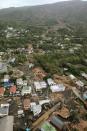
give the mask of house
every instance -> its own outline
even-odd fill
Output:
[[[87,100],[87,92],[86,90],[83,94],[83,99],[86,100]]]
[[[30,54],[34,53],[33,52],[33,48],[32,44],[29,44],[27,49],[25,50]]]
[[[2,81],[7,82],[9,82],[10,77],[8,76],[10,75],[4,75],[4,80]]]
[[[63,130],[65,127],[65,125],[63,121],[57,116],[52,116],[50,119],[50,123],[53,125],[55,125],[53,126],[60,130]]]
[[[33,105],[31,111],[32,109],[32,111],[34,115],[35,116],[39,115],[41,113],[42,109],[41,105]]]
[[[18,112],[18,118],[22,118],[20,117],[24,116],[24,112],[23,109],[19,109]]]
[[[23,106],[24,110],[29,110],[30,106],[30,99],[26,98],[23,100]]]
[[[52,92],[60,92],[65,90],[65,86],[62,84],[58,84],[54,85],[51,85],[50,88]]]
[[[3,96],[5,91],[6,90],[2,87],[0,87],[0,96]]]
[[[33,68],[34,66],[34,64],[33,63],[29,63],[29,69]]]
[[[13,129],[14,117],[12,116],[7,116],[0,119],[0,131],[13,131]]]
[[[8,61],[11,63],[15,63],[16,58],[12,58]]]
[[[40,91],[41,90],[41,86],[39,82],[35,81],[34,84],[34,88],[35,86],[36,91]]]
[[[3,84],[4,88],[9,88],[15,84],[13,82],[12,84],[9,80],[8,82],[4,82]]]
[[[27,80],[23,80],[23,86],[27,86],[28,83]]]
[[[9,104],[1,104],[0,109],[0,117],[7,116],[9,112]]]
[[[84,87],[84,83],[82,81],[78,80],[77,82],[76,80],[76,85],[79,87]]]
[[[10,88],[10,94],[15,94],[16,92],[16,86],[15,85],[11,87]]]
[[[75,80],[76,78],[74,75],[70,74],[69,77],[71,80]]]
[[[47,85],[45,81],[40,81],[42,82],[36,81],[34,82],[34,86],[36,90],[37,91],[41,91],[43,89],[47,88]]]
[[[31,94],[32,89],[31,86],[23,86],[23,88],[21,92],[22,96],[24,95]]]
[[[87,74],[85,73],[80,74],[86,79],[87,79]]]
[[[18,86],[22,86],[23,85],[23,81],[22,78],[18,78],[16,81],[16,83]]]
[[[8,69],[7,68],[7,64],[5,63],[0,62],[0,73],[6,73]]]
[[[41,81],[40,84],[42,89],[47,88],[47,83],[45,81]]]
[[[50,103],[50,100],[48,99],[46,100],[40,100],[39,103],[41,106],[44,104]]]
[[[54,79],[49,78],[48,77],[47,82],[49,86],[57,84],[52,80]]]
[[[50,122],[45,121],[42,125],[40,129],[42,131],[50,131],[48,130],[53,131],[57,131],[55,127],[52,127],[54,126],[49,123]]]

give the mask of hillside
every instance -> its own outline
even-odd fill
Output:
[[[40,6],[26,7],[12,8],[4,9],[0,10],[0,21],[10,22],[14,22],[27,23],[31,25],[33,24],[34,25],[38,24],[39,25],[53,25],[62,23],[71,24],[80,23],[84,25],[86,25],[87,21],[87,1],[69,1],[65,2],[60,2],[53,4],[44,5]]]

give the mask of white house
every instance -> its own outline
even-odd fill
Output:
[[[42,107],[43,104],[50,103],[50,99],[46,99],[48,100],[40,100],[39,103]]]
[[[87,79],[87,74],[85,73],[80,74],[86,79]]]
[[[19,86],[22,86],[23,85],[23,81],[22,78],[20,78],[16,80],[16,84]]]
[[[37,91],[41,91],[39,90],[47,88],[47,85],[45,81],[40,81],[42,82],[36,81],[34,82],[34,86],[36,90]]]
[[[23,80],[23,86],[27,86],[28,83],[27,80]]]
[[[71,80],[75,80],[76,78],[74,75],[70,74],[69,77]]]
[[[80,87],[83,87],[84,85],[84,83],[82,81],[78,80],[77,82],[76,80],[76,85]]]
[[[6,116],[8,115],[9,111],[9,104],[8,103],[6,104],[1,104],[0,111],[0,115],[1,117]]]
[[[32,109],[34,116],[39,115],[41,113],[42,109],[41,105],[34,105],[33,104]]]
[[[21,92],[22,97],[24,95],[30,94],[32,90],[31,86],[24,86]]]
[[[50,86],[51,91],[54,92],[60,92],[65,90],[65,86],[62,84],[58,84]]]
[[[50,78],[48,79],[47,80],[49,86],[57,84],[53,81],[54,80]]]
[[[9,75],[4,75],[4,82],[8,82],[10,78]]]

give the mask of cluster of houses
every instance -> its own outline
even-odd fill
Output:
[[[29,32],[29,30],[23,29],[21,29],[19,30],[12,27],[6,27],[8,28],[4,31],[6,35],[6,37],[7,39],[13,37],[19,38],[21,36],[25,36],[23,35]]]
[[[82,98],[85,100],[87,100],[87,91],[83,91],[85,88],[86,90],[86,86],[84,82],[78,79],[72,74],[70,74],[69,77],[74,83],[76,85],[77,89],[81,90],[82,91],[84,92],[80,92],[82,93]],[[87,80],[87,74],[83,72],[82,74],[81,72],[81,76]]]

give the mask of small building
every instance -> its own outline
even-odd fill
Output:
[[[47,88],[47,83],[45,81],[41,81],[40,84],[42,89]]]
[[[41,91],[43,89],[47,88],[47,85],[45,81],[40,81],[42,82],[36,81],[34,82],[34,86],[36,90],[37,91]]]
[[[41,106],[44,104],[50,103],[50,100],[48,99],[46,100],[40,100],[39,103]]]
[[[35,116],[39,115],[41,113],[42,109],[41,105],[33,105],[31,111],[32,109],[32,111],[34,115]]]
[[[22,117],[23,115],[24,117],[24,111],[21,109],[19,109],[18,112],[18,118]]]
[[[7,64],[5,63],[0,62],[0,73],[6,73],[8,71],[7,66]]]
[[[53,126],[54,125],[57,129],[62,130],[64,129],[65,125],[63,121],[57,116],[52,116],[50,119],[50,124],[51,122]]]
[[[50,122],[45,121],[41,127],[40,130],[43,131],[57,131],[55,127],[52,127],[54,126],[49,123]]]
[[[23,81],[22,78],[20,78],[16,80],[16,84],[19,86],[22,86],[23,85]]]
[[[2,87],[0,87],[0,96],[3,96],[5,91],[6,90]]]
[[[34,66],[34,64],[33,63],[29,63],[29,69],[33,68]]]
[[[50,78],[48,79],[47,80],[49,86],[57,84],[53,81],[54,80]]]
[[[24,110],[29,110],[30,106],[30,99],[26,98],[23,100],[23,106]]]
[[[27,80],[23,80],[23,86],[27,86],[28,83]]]
[[[15,85],[11,87],[10,88],[10,94],[15,94],[16,92],[16,86]]]
[[[7,82],[9,82],[10,77],[8,76],[10,75],[4,75],[4,80],[2,81]]]
[[[0,111],[0,117],[7,116],[9,112],[9,104],[1,104]]]
[[[71,80],[75,80],[76,78],[74,75],[70,74],[69,77]]]
[[[8,82],[4,82],[3,84],[4,88],[9,88],[15,84],[13,82],[12,84],[9,80]]]
[[[32,44],[29,44],[27,49],[26,50],[27,53],[32,54],[34,50],[33,51],[33,47]]]
[[[13,131],[13,129],[14,117],[12,116],[7,116],[0,119],[0,131]]]
[[[84,83],[82,81],[78,80],[77,82],[76,80],[76,85],[79,87],[84,87]]]
[[[58,84],[50,86],[51,91],[54,92],[60,92],[65,90],[65,86],[62,84]]]
[[[23,86],[23,88],[21,92],[22,96],[24,95],[31,94],[32,89],[31,86]]]
[[[86,79],[87,79],[87,74],[85,73],[80,74]]]
[[[86,100],[87,100],[87,91],[83,93],[83,99]]]

